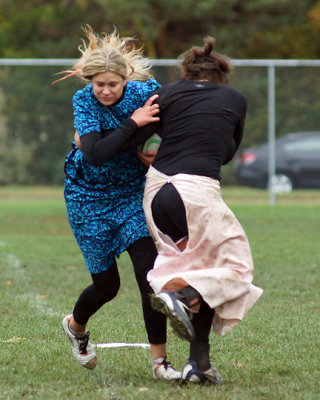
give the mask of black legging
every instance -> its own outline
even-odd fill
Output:
[[[127,249],[133,265],[136,279],[139,287],[142,301],[143,315],[149,342],[153,344],[161,344],[166,343],[166,317],[162,314],[152,309],[150,302],[150,294],[153,292],[146,278],[147,273],[153,266],[157,253],[153,240],[149,237],[139,239],[135,242]],[[79,297],[74,307],[73,314],[75,321],[81,325],[85,325],[89,319],[102,305],[111,300],[116,296],[120,287],[120,279],[116,261],[109,269],[97,274],[92,274],[93,283],[84,290]]]
[[[192,322],[195,332],[195,337],[194,341],[190,342],[189,359],[192,361],[196,361],[197,365],[200,370],[204,371],[210,368],[210,349],[209,338],[210,332],[212,328],[212,323],[214,315],[214,310],[210,308],[206,302],[202,301],[200,308],[199,313],[194,313],[193,316]]]
[[[151,206],[153,219],[159,230],[170,237],[175,242],[176,242],[184,237],[188,236],[188,231],[185,208],[182,200],[176,188],[170,183],[165,183],[155,196],[152,202]]]

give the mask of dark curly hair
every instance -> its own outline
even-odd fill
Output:
[[[215,39],[212,37],[206,37],[204,40],[204,47],[193,47],[184,53],[178,58],[183,60],[180,66],[182,73],[182,78],[190,80],[208,80],[208,81],[220,84],[228,84],[232,72],[232,68],[228,57],[214,51]]]

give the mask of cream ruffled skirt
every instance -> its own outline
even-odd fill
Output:
[[[197,290],[208,305],[215,310],[213,329],[216,334],[223,335],[229,331],[241,320],[262,294],[262,289],[252,285],[253,273],[253,263],[250,247],[245,232],[232,212],[224,202],[221,196],[220,183],[208,177],[185,174],[170,176],[161,173],[151,166],[148,170],[143,204],[149,230],[155,242],[158,252],[154,267],[148,274],[148,280],[155,293],[159,293],[169,282],[185,282]],[[170,238],[157,229],[152,217],[151,204],[154,197],[162,186],[167,182],[171,182],[179,193],[185,205],[189,236],[186,248],[182,252]]]

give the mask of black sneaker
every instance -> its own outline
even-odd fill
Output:
[[[188,360],[186,365],[182,371],[182,382],[186,383],[189,382],[199,384],[209,383],[215,385],[221,385],[224,383],[223,379],[216,369],[212,367],[205,371],[200,371],[197,366],[197,362]]]
[[[184,340],[190,341],[194,341],[195,334],[193,326],[191,322],[192,314],[186,305],[182,301],[178,300],[175,296],[176,292],[169,292],[160,292],[159,294],[151,296],[151,302],[152,308],[165,314],[169,319],[173,330],[175,334]]]

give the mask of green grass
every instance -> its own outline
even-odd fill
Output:
[[[224,199],[235,213],[245,229],[250,241],[255,263],[254,283],[264,289],[264,294],[242,322],[223,338],[211,334],[211,355],[213,362],[226,380],[222,387],[198,386],[185,386],[152,380],[149,350],[140,348],[122,349],[98,349],[99,364],[95,371],[88,371],[73,362],[68,343],[60,327],[62,317],[69,312],[82,288],[90,281],[80,253],[68,226],[63,198],[62,188],[1,187],[0,195],[0,399],[84,399],[129,400],[133,399],[156,400],[206,399],[225,400],[291,400],[320,399],[320,289],[320,266],[319,237],[320,191],[299,191],[277,197],[276,206],[268,205],[268,192],[241,188],[224,188]],[[94,342],[147,342],[142,318],[138,292],[128,256],[124,253],[119,262],[122,286],[116,299],[106,305],[90,320],[89,327]],[[179,369],[184,366],[188,353],[188,345],[176,337],[168,327],[168,357]]]

